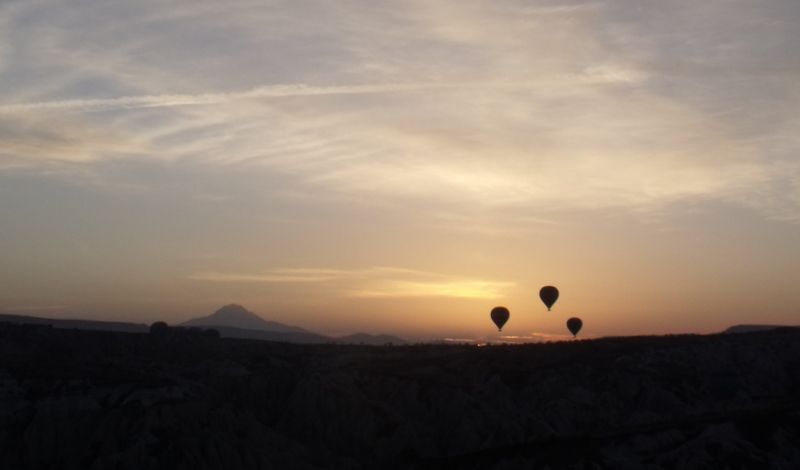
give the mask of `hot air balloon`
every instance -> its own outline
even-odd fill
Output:
[[[573,317],[567,320],[567,327],[574,337],[576,337],[578,332],[581,330],[583,324],[581,318]]]
[[[557,300],[559,296],[559,292],[557,288],[553,286],[545,286],[540,289],[539,295],[542,301],[547,306],[549,311],[552,306]]]
[[[509,310],[505,307],[500,306],[493,308],[490,315],[492,320],[498,328],[498,331],[502,331],[502,328],[508,320],[510,316]]]

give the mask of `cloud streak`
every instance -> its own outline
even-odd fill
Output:
[[[198,281],[230,283],[273,283],[320,282],[336,280],[344,278],[352,278],[355,273],[350,271],[327,269],[277,269],[262,273],[251,274],[243,273],[232,273],[209,271],[202,271],[188,275],[187,279]]]
[[[39,110],[55,110],[102,111],[117,109],[130,109],[220,104],[249,99],[312,96],[327,96],[361,94],[376,94],[436,90],[524,89],[546,86],[555,87],[575,86],[581,84],[597,84],[632,83],[640,81],[645,77],[640,72],[609,67],[598,67],[588,70],[583,74],[565,75],[521,81],[424,83],[395,83],[376,85],[311,86],[303,84],[264,85],[246,91],[225,93],[171,94],[140,96],[127,96],[103,99],[77,99],[0,105],[0,113],[15,113]]]
[[[354,290],[349,294],[354,297],[396,298],[419,297],[439,297],[477,299],[495,299],[503,297],[503,292],[516,284],[507,282],[476,281],[470,280],[434,282],[407,281],[403,280],[381,280],[363,289]]]
[[[515,283],[467,279],[455,279],[441,274],[409,269],[389,267],[377,267],[361,270],[317,269],[313,268],[295,269],[276,269],[257,274],[216,272],[208,271],[193,273],[187,276],[188,280],[218,283],[308,283],[329,282],[339,284],[342,295],[350,297],[371,298],[447,297],[446,298],[492,299],[501,297],[504,291],[515,286]]]

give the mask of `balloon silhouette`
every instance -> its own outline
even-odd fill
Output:
[[[581,330],[583,324],[581,318],[574,317],[567,320],[567,327],[574,337],[576,337],[578,332]]]
[[[539,297],[547,307],[549,312],[552,306],[557,300],[559,296],[559,292],[557,288],[553,286],[545,286],[540,289]]]
[[[500,306],[493,308],[490,315],[492,320],[498,328],[498,331],[502,331],[502,328],[508,320],[510,316],[509,310],[505,307]]]

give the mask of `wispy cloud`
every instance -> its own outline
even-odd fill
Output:
[[[468,279],[460,279],[441,274],[410,269],[390,267],[374,267],[360,270],[346,270],[309,268],[297,269],[275,269],[267,272],[254,274],[211,272],[199,272],[188,275],[187,279],[198,281],[230,283],[287,283],[334,282],[340,285],[340,293],[350,297],[440,297],[463,298],[482,298],[489,299],[501,297],[504,290],[514,287],[516,283]]]
[[[65,309],[70,308],[70,306],[62,305],[47,305],[43,306],[38,306],[20,307],[13,310],[20,311],[30,311],[51,310],[61,310]]]
[[[59,129],[47,122],[59,115],[99,130],[82,148],[64,146],[58,159],[39,159],[34,140],[11,148],[13,167],[35,168],[57,161],[93,162],[119,158],[177,160],[185,164],[243,165],[267,178],[287,175],[306,196],[332,200],[338,196],[493,207],[578,208],[627,207],[637,209],[694,198],[752,200],[752,188],[770,186],[798,146],[766,149],[762,143],[776,134],[776,123],[785,122],[794,107],[764,94],[764,89],[787,89],[796,71],[764,56],[753,62],[752,52],[766,48],[756,33],[771,24],[771,42],[794,34],[784,19],[794,10],[788,4],[741,22],[750,9],[738,3],[726,12],[732,23],[716,18],[717,8],[708,6],[633,8],[626,2],[611,4],[578,2],[560,6],[514,2],[497,5],[476,1],[432,5],[420,2],[376,8],[354,1],[323,8],[325,15],[309,18],[300,6],[265,6],[239,1],[224,9],[212,4],[181,3],[155,10],[135,1],[123,9],[109,5],[94,11],[107,27],[99,28],[38,1],[7,11],[28,18],[36,28],[14,29],[5,55],[32,57],[16,71],[32,80],[5,80],[0,115],[41,120],[41,128]],[[698,66],[678,37],[718,53],[708,66]],[[714,27],[724,24],[753,40],[732,42]],[[790,212],[800,212],[792,198],[773,193]],[[137,142],[137,150],[109,147],[106,141]],[[781,68],[779,82],[758,72]],[[748,113],[738,112],[736,103],[747,103]]]
[[[502,297],[504,290],[514,286],[515,283],[466,280],[438,281],[423,282],[419,281],[391,280],[380,280],[369,284],[366,288],[352,291],[350,295],[357,297],[440,297],[493,299]]]
[[[331,269],[277,269],[262,273],[251,274],[243,273],[232,273],[208,271],[193,273],[187,276],[187,279],[199,281],[234,283],[282,283],[305,282],[318,282],[335,280],[346,278],[353,277],[354,273],[349,271],[335,270]]]
[[[15,313],[34,312],[55,311],[59,311],[72,308],[72,307],[65,305],[28,305],[30,306],[7,307],[3,313]]]
[[[0,105],[0,113],[17,113],[27,111],[60,109],[64,110],[103,111],[114,109],[129,109],[217,104],[249,99],[307,96],[326,96],[360,94],[377,94],[435,90],[527,89],[545,86],[556,87],[565,87],[583,84],[598,84],[631,83],[641,81],[644,77],[641,72],[603,66],[591,68],[580,74],[565,74],[549,77],[538,77],[523,81],[397,83],[373,85],[313,86],[302,84],[285,84],[260,86],[246,91],[224,93],[172,94],[141,96],[129,96],[101,99],[77,99]]]
[[[0,153],[0,170],[21,165],[27,161],[27,166],[39,164],[46,165],[50,162],[80,163],[139,152],[144,148],[141,141],[127,133],[107,128],[87,121],[66,119],[61,116],[21,116],[13,117],[0,115],[0,140],[4,141]]]

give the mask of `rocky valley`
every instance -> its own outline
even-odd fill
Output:
[[[800,331],[790,328],[734,334],[612,338],[514,346],[296,344],[216,337],[181,330],[162,334],[93,331],[4,323],[0,325],[0,469],[370,469],[374,468],[577,469],[758,469],[795,469],[800,465]]]

